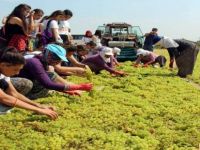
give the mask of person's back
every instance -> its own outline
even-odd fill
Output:
[[[148,51],[153,51],[153,45],[155,44],[154,39],[156,38],[158,29],[157,28],[153,28],[151,32],[146,34],[145,35],[145,39],[143,49],[150,50]]]

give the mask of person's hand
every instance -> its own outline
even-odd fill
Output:
[[[149,66],[148,64],[144,64],[143,67],[145,68]]]
[[[115,74],[120,76],[124,76],[128,74],[122,71],[115,71]]]
[[[35,11],[31,11],[30,14],[30,16],[33,16],[35,13]]]
[[[81,96],[82,91],[76,90],[72,91],[65,91],[63,92],[72,96]]]
[[[53,66],[49,66],[48,69],[49,72],[54,72],[55,70]]]
[[[48,108],[40,108],[37,112],[40,114],[48,116],[50,119],[54,120],[58,118],[58,114],[53,110]]]
[[[140,66],[137,64],[133,64],[134,67],[138,68]]]
[[[53,106],[48,106],[40,104],[37,104],[36,106],[43,109],[50,109],[54,111],[57,109]]]

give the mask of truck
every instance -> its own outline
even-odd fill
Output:
[[[131,60],[131,61],[136,59],[136,49],[141,48],[144,42],[144,37],[141,29],[140,26],[132,26],[131,24],[125,23],[109,23],[101,26],[98,26],[97,30],[100,30],[102,34],[102,39],[101,41],[102,45],[110,47],[117,47],[121,49],[121,51],[120,55],[117,56],[118,61],[124,61]]]

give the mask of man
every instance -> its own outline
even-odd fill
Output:
[[[153,51],[153,46],[158,40],[157,41],[158,36],[157,33],[158,29],[157,28],[153,28],[151,32],[149,33],[147,33],[144,35],[145,39],[143,49],[151,51]]]

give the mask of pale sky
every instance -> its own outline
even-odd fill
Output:
[[[159,35],[163,35],[174,38],[184,38],[195,41],[200,39],[200,0],[0,0],[0,17],[1,19],[5,16],[9,15],[14,8],[16,6],[21,3],[25,3],[30,5],[33,9],[38,8],[43,9],[46,15],[50,15],[52,11],[59,10],[70,9],[74,15],[69,22],[70,22],[72,30],[72,34],[83,34],[87,30],[91,30],[94,32],[97,27],[105,23],[116,22],[126,22],[133,25],[139,25],[144,33],[149,32],[153,27],[157,27],[159,30]]]

